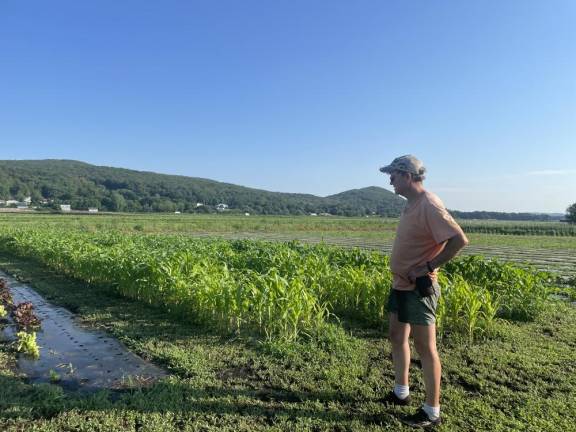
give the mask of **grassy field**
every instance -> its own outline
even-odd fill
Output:
[[[215,215],[161,214],[104,214],[88,215],[68,214],[0,213],[0,225],[16,226],[41,224],[46,227],[66,227],[70,229],[87,231],[112,230],[127,232],[183,234],[187,235],[245,233],[267,235],[280,234],[288,236],[332,239],[351,238],[366,240],[392,241],[398,220],[375,217],[355,218],[333,217],[289,216],[246,216],[219,214]],[[505,245],[527,247],[560,248],[576,248],[576,226],[562,223],[541,222],[469,221],[458,221],[476,245]]]
[[[118,296],[105,285],[94,285],[68,278],[31,260],[4,253],[0,258],[0,268],[28,282],[51,301],[72,310],[84,324],[105,330],[120,339],[129,349],[167,369],[171,377],[148,388],[119,391],[104,391],[88,396],[65,392],[56,385],[31,385],[14,369],[16,354],[12,345],[0,342],[0,431],[178,431],[229,430],[368,431],[405,430],[398,419],[410,409],[386,407],[377,400],[394,385],[389,342],[385,336],[385,319],[381,326],[368,325],[352,317],[329,320],[321,333],[294,339],[267,339],[252,331],[224,331],[218,327],[174,319],[166,310]],[[474,340],[457,333],[444,333],[439,346],[443,363],[443,431],[559,431],[572,430],[576,417],[576,310],[569,302],[549,299],[533,320],[515,321],[496,318],[490,332]],[[0,227],[50,227],[89,234],[116,231],[126,234],[171,234],[232,236],[250,232],[285,238],[358,239],[372,242],[379,235],[389,243],[393,236],[396,220],[321,218],[259,218],[167,215],[109,216],[55,216],[0,215]],[[575,250],[574,236],[536,236],[527,231],[527,235],[470,234],[473,244],[482,240],[489,247],[559,252]],[[412,393],[419,404],[424,398],[418,359],[412,364]]]
[[[34,282],[34,287],[52,301],[76,311],[84,323],[110,332],[138,354],[168,369],[172,375],[170,379],[149,388],[122,393],[106,391],[87,397],[67,394],[55,385],[28,385],[11,370],[15,354],[3,344],[0,356],[0,427],[6,431],[73,431],[77,430],[136,431],[220,430],[404,430],[397,418],[408,410],[383,406],[376,400],[393,385],[393,377],[389,344],[382,332],[364,329],[348,322],[346,332],[333,327],[319,340],[288,343],[263,343],[252,337],[219,334],[207,328],[179,324],[158,310],[95,290],[87,292],[84,286],[22,261],[2,256],[0,267]],[[443,363],[443,400],[444,430],[461,431],[502,430],[569,431],[576,419],[576,362],[573,355],[576,343],[576,311],[564,302],[552,302],[536,323],[518,323],[498,322],[498,333],[490,339],[472,344],[459,340],[445,339],[440,346]],[[413,392],[418,402],[424,398],[418,360],[413,363]]]

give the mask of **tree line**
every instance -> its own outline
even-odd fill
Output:
[[[58,209],[61,204],[70,204],[73,209],[85,210],[93,206],[103,211],[124,212],[183,212],[206,213],[216,212],[217,204],[227,204],[229,211],[256,214],[287,215],[326,214],[345,216],[357,216],[376,215],[386,217],[398,217],[403,209],[405,201],[388,190],[378,187],[370,187],[347,191],[326,197],[302,194],[270,192],[206,179],[144,172],[118,168],[94,166],[83,162],[64,160],[32,160],[28,161],[0,161],[0,200],[23,200],[30,196],[33,206]],[[491,212],[485,211],[465,212],[450,210],[454,217],[462,219],[483,219],[541,221],[556,220],[553,216],[545,214]],[[566,217],[568,221],[576,223],[576,203],[568,208]]]
[[[290,215],[302,215],[311,213],[350,216],[378,215],[392,217],[398,216],[404,204],[403,200],[383,188],[368,188],[364,190],[350,191],[330,197],[318,197],[313,195],[270,192],[205,179],[161,174],[108,167],[99,167],[76,161],[46,160],[42,161],[0,161],[0,200],[14,199],[20,201],[29,196],[34,206],[58,209],[60,204],[70,204],[73,209],[84,209],[95,207],[105,211],[142,212],[214,212],[218,204],[226,204],[231,211],[259,214]]]

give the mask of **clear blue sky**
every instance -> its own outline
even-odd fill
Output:
[[[388,178],[377,171],[399,154],[413,153],[424,161],[429,171],[426,186],[437,193],[450,209],[471,210],[563,212],[576,198],[576,0],[393,1],[305,0],[107,1],[35,1],[5,0],[0,3],[0,159],[73,159],[95,164],[206,178],[275,191],[312,193],[321,196],[373,185],[388,187]]]

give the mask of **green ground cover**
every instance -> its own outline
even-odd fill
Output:
[[[102,236],[143,238],[144,243],[174,234],[182,242],[192,242],[191,237],[209,234],[257,233],[282,240],[287,238],[336,239],[390,244],[397,221],[372,219],[251,217],[167,215],[0,215],[0,230],[6,232],[17,226],[32,231],[42,228],[65,234],[53,237],[42,252],[40,237],[20,236],[21,247],[36,252],[24,259],[15,258],[4,241],[0,267],[31,283],[43,296],[75,312],[84,323],[110,332],[138,354],[167,369],[172,377],[147,388],[121,391],[104,391],[87,397],[65,392],[57,385],[31,385],[15,371],[15,346],[0,342],[0,430],[88,431],[265,430],[350,430],[355,431],[404,430],[397,419],[410,410],[387,407],[376,401],[394,384],[389,344],[385,336],[385,319],[377,313],[368,321],[355,314],[336,312],[339,319],[328,318],[317,332],[306,332],[296,338],[265,338],[256,326],[244,327],[240,333],[235,326],[219,326],[217,322],[176,319],[169,309],[121,297],[108,280],[96,280],[89,274],[90,290],[79,272],[63,277],[62,270],[75,262],[77,272],[88,268],[84,259],[93,255],[115,262],[95,246],[110,244]],[[443,430],[458,431],[504,430],[563,431],[574,427],[576,407],[576,312],[569,302],[558,300],[537,301],[518,317],[524,303],[532,305],[530,290],[522,290],[499,305],[518,304],[492,317],[488,331],[471,334],[457,325],[467,324],[465,313],[482,304],[485,291],[473,289],[464,281],[451,283],[443,298],[466,296],[469,307],[446,311],[448,331],[441,332],[440,349],[443,360]],[[471,234],[472,245],[482,242],[501,250],[547,249],[561,260],[575,248],[575,237],[522,235]],[[520,272],[521,284],[505,282],[517,280],[515,270],[487,263],[486,275],[502,282],[502,289],[533,285],[528,274]],[[413,392],[418,402],[424,398],[418,359],[413,363]],[[30,257],[36,253],[50,251],[52,271]],[[80,237],[93,240],[70,247],[65,233],[80,233]],[[239,257],[216,250],[215,256],[233,258],[238,262]],[[559,293],[573,299],[573,288],[564,288]],[[346,270],[351,277],[341,277],[342,283],[353,278],[356,266]],[[354,261],[365,254],[341,253]],[[468,266],[475,274],[484,261]],[[138,259],[119,250],[117,256]],[[466,275],[466,259],[458,274]],[[269,248],[291,257],[280,247]]]
[[[534,249],[551,249],[576,250],[576,237],[541,236],[502,235],[488,234],[467,234],[470,240],[472,245],[485,246],[502,246],[511,248]]]
[[[380,253],[322,245],[313,246],[292,242],[287,243],[238,240],[195,239],[188,236],[111,233],[93,233],[47,228],[5,228],[0,231],[0,251],[37,262],[63,274],[91,285],[97,284],[110,286],[114,292],[135,300],[161,307],[178,319],[222,327],[231,330],[256,329],[268,339],[296,339],[299,335],[317,333],[332,318],[357,318],[367,325],[380,326],[386,315],[385,305],[392,282],[388,256]],[[457,259],[447,265],[440,277],[444,292],[440,300],[437,316],[440,333],[457,331],[471,338],[490,331],[495,317],[504,316],[514,319],[531,319],[537,316],[550,293],[551,275],[522,269],[516,266],[472,256]]]
[[[295,216],[245,216],[220,214],[210,215],[166,214],[108,214],[88,215],[68,214],[0,213],[0,223],[32,224],[40,221],[47,225],[59,225],[64,224],[77,228],[114,228],[124,230],[130,230],[134,229],[146,232],[177,232],[200,231],[219,232],[240,231],[267,232],[336,231],[377,231],[394,230],[397,220],[377,217],[367,218],[327,217]]]
[[[53,225],[65,224],[75,227],[95,228],[138,229],[148,232],[186,232],[197,231],[220,232],[238,231],[253,232],[369,232],[380,233],[394,230],[398,219],[377,217],[297,216],[247,216],[232,214],[148,214],[120,213],[92,214],[4,213],[0,213],[0,223],[33,223],[41,220],[44,224]],[[538,235],[562,237],[576,237],[576,226],[558,222],[508,221],[484,220],[459,220],[460,225],[469,233],[513,235]]]
[[[86,397],[64,392],[56,384],[30,385],[13,371],[15,354],[10,345],[0,343],[0,429],[4,431],[89,431],[304,430],[315,431],[341,430],[364,431],[405,430],[397,419],[409,409],[387,407],[376,401],[393,383],[390,346],[382,331],[369,329],[351,322],[344,322],[344,330],[335,326],[328,327],[321,337],[293,342],[263,342],[258,337],[217,332],[206,327],[178,323],[159,309],[112,295],[104,288],[85,289],[85,285],[63,277],[30,262],[1,256],[0,267],[24,280],[29,280],[36,289],[52,301],[75,311],[84,324],[108,331],[140,355],[166,368],[171,377],[148,388],[115,392],[105,391]],[[534,323],[498,321],[496,332],[489,338],[472,343],[462,339],[446,337],[439,343],[443,364],[443,431],[513,430],[530,431],[564,431],[573,428],[576,410],[576,310],[565,302],[551,301]],[[419,363],[416,359],[413,365],[413,393],[418,402],[424,398]]]

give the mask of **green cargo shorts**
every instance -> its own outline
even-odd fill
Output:
[[[434,282],[434,293],[426,297],[421,297],[416,290],[410,291],[403,291],[391,289],[387,307],[389,312],[396,313],[400,322],[405,323],[419,325],[431,325],[435,324],[436,318],[436,310],[440,296],[440,286]]]

